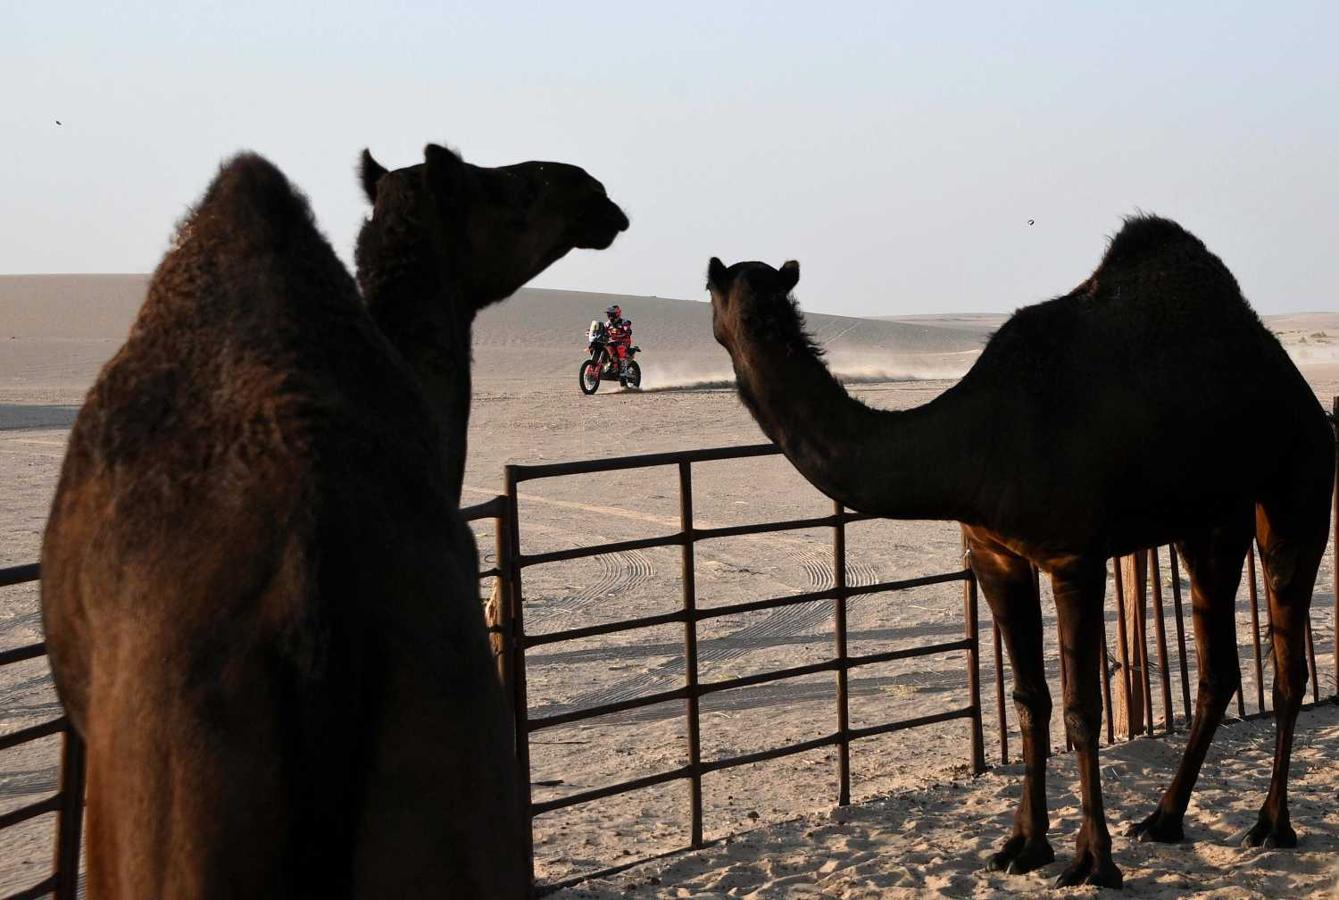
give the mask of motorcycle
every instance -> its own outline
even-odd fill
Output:
[[[640,366],[633,357],[635,353],[640,352],[640,347],[634,345],[628,349],[625,368],[620,372],[619,358],[610,351],[608,331],[604,323],[597,320],[592,322],[586,335],[589,357],[580,364],[578,381],[583,394],[592,395],[597,391],[602,380],[617,378],[621,387],[636,389],[640,388],[641,378]]]

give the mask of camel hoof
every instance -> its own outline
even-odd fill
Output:
[[[1054,852],[1049,843],[1044,837],[1028,843],[1022,836],[1014,836],[1007,841],[1001,851],[991,857],[986,867],[991,871],[1001,871],[1011,875],[1025,874],[1050,863],[1055,859]]]
[[[1257,823],[1257,824],[1247,831],[1241,841],[1241,847],[1246,848],[1262,847],[1268,849],[1284,848],[1288,849],[1295,848],[1298,844],[1298,839],[1295,831],[1289,823],[1276,824],[1263,817]]]
[[[1089,885],[1113,889],[1121,889],[1123,885],[1123,876],[1112,860],[1109,854],[1104,856],[1099,860],[1094,860],[1092,853],[1081,853],[1069,867],[1059,875],[1053,885],[1058,888],[1082,885]]]
[[[1165,815],[1161,810],[1157,810],[1141,822],[1131,826],[1126,833],[1128,837],[1136,838],[1140,842],[1178,843],[1184,840],[1184,834],[1182,820]]]

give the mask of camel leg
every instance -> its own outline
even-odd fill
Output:
[[[1196,533],[1178,545],[1191,578],[1193,619],[1199,673],[1195,713],[1181,764],[1154,812],[1127,832],[1141,841],[1176,842],[1184,838],[1183,823],[1184,814],[1205,756],[1232,696],[1241,687],[1235,625],[1235,598],[1240,582],[1243,563],[1251,538],[1250,517],[1244,513],[1227,526]]]
[[[1040,602],[1029,561],[993,543],[969,535],[972,567],[1004,639],[1014,677],[1014,697],[1022,737],[1025,771],[1022,795],[1010,837],[988,863],[989,870],[1022,874],[1054,861],[1054,853],[1046,837],[1049,823],[1045,790],[1045,772],[1052,705],[1043,667]]]
[[[1295,847],[1298,839],[1290,823],[1287,799],[1287,783],[1295,725],[1303,698],[1308,675],[1304,652],[1305,629],[1315,581],[1328,533],[1328,491],[1321,484],[1303,492],[1294,502],[1267,500],[1257,509],[1257,534],[1267,590],[1272,637],[1275,677],[1272,695],[1276,724],[1276,737],[1270,786],[1256,824],[1244,835],[1243,846]]]
[[[1102,621],[1104,613],[1105,561],[1080,560],[1075,565],[1052,574],[1062,652],[1065,656],[1068,678],[1064,688],[1063,708],[1065,725],[1078,757],[1083,821],[1077,837],[1075,859],[1057,878],[1056,887],[1086,884],[1120,889],[1124,878],[1112,859],[1112,841],[1106,824],[1100,780],[1098,749],[1101,716],[1100,659],[1104,651]]]

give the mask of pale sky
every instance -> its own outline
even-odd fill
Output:
[[[366,209],[352,171],[364,145],[391,167],[418,162],[426,141],[446,142],[480,165],[546,158],[579,164],[601,179],[634,225],[609,252],[575,252],[534,282],[538,286],[701,299],[707,258],[802,261],[799,296],[807,309],[857,315],[1006,310],[1065,292],[1088,274],[1123,216],[1141,208],[1177,219],[1221,255],[1261,313],[1339,308],[1339,3],[1288,3],[669,3],[160,3],[66,0],[58,3],[3,3],[0,23],[0,273],[149,271],[164,251],[174,222],[201,193],[221,158],[245,147],[264,153],[310,196],[321,226],[346,261]]]

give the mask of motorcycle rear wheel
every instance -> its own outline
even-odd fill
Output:
[[[627,366],[626,371],[621,379],[622,386],[631,389],[640,389],[641,379],[641,372],[639,364],[634,360],[629,360]]]
[[[592,359],[587,359],[581,363],[578,374],[578,383],[583,395],[593,395],[598,389],[601,378],[602,363]]]

